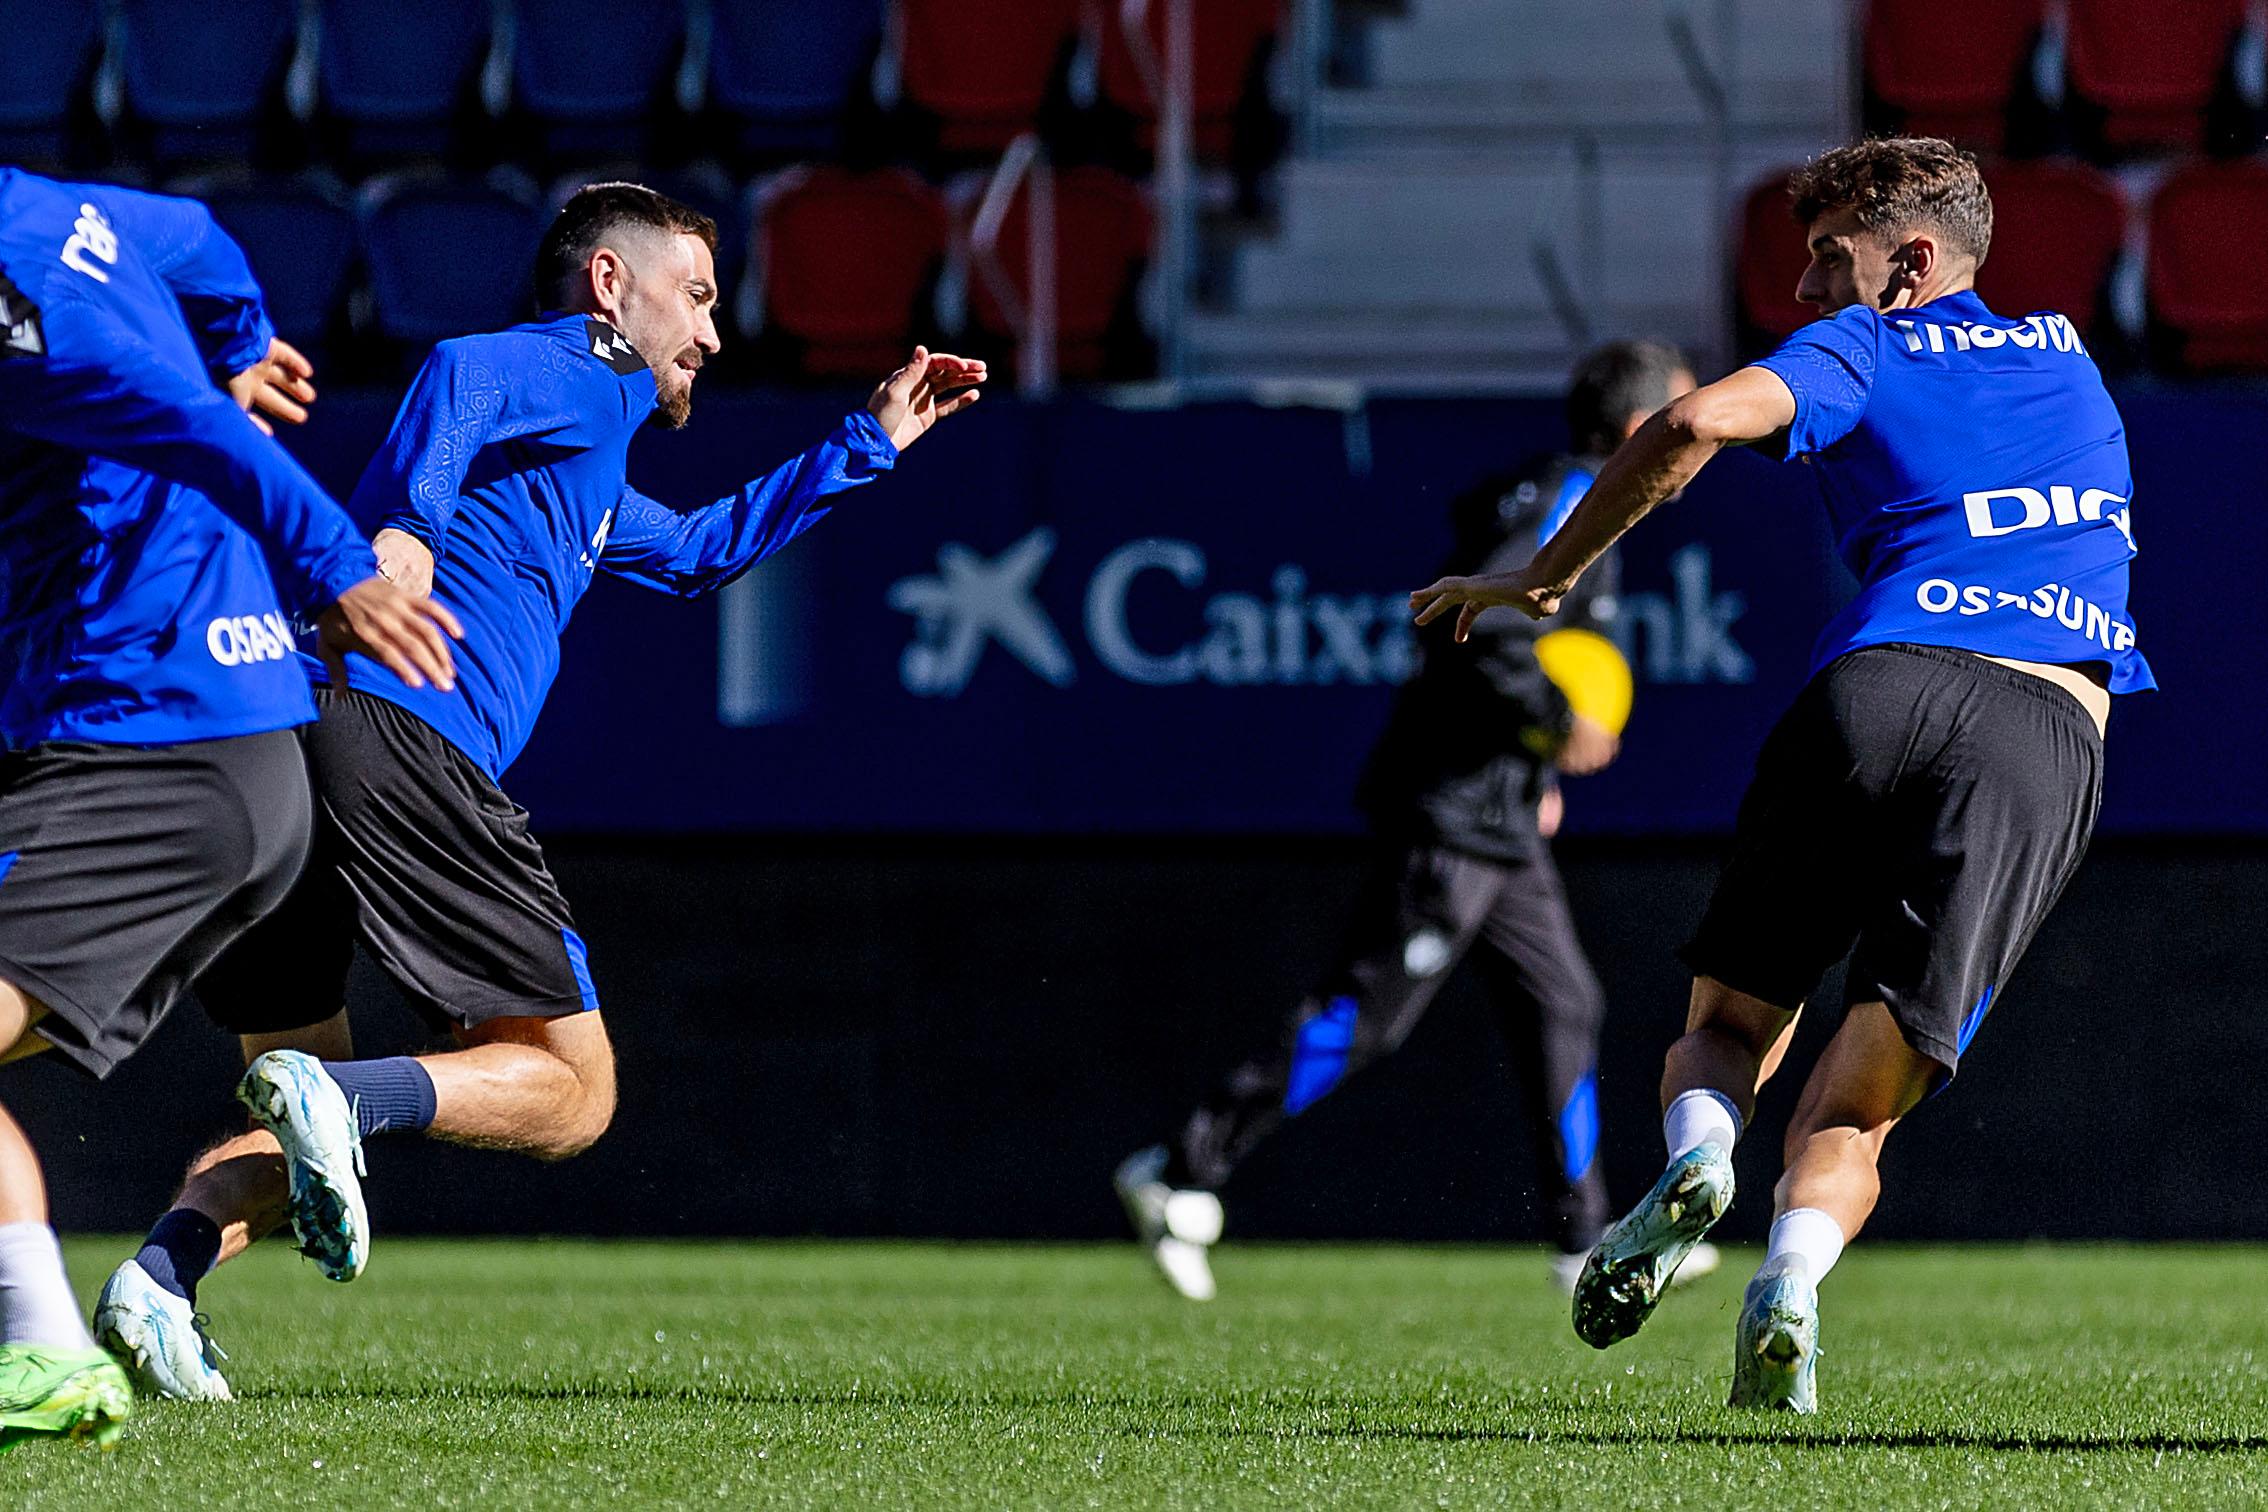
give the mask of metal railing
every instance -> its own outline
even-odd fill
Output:
[[[1001,309],[1018,342],[1017,373],[1018,392],[1026,398],[1046,398],[1055,390],[1058,330],[1058,256],[1053,169],[1038,135],[1026,132],[1012,142],[987,183],[969,231],[969,264]],[[1026,285],[1019,290],[1000,255],[1008,218],[1020,191],[1026,200]]]

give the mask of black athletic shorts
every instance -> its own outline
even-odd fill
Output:
[[[2091,717],[2070,693],[2034,675],[1952,649],[1894,644],[1849,652],[1816,676],[1769,735],[1738,817],[1733,853],[1684,961],[1695,972],[1784,1009],[1799,1008],[1832,964],[1850,953],[1847,1002],[1885,1001],[1911,1047],[1953,1071],[2000,989],[2080,863],[2100,805],[2103,745]]]
[[[70,1062],[99,1079],[145,1042],[184,990],[227,944],[281,901],[302,869],[311,827],[308,787],[297,735],[290,730],[170,746],[121,746],[58,740],[0,756],[0,976],[51,1009],[36,1028]]]
[[[198,995],[217,1024],[239,1034],[282,1033],[318,1022],[340,1011],[356,941],[435,1028],[467,1027],[500,1017],[552,1017],[598,1008],[597,998],[570,912],[519,807],[472,761],[427,724],[396,705],[361,691],[316,688],[321,719],[304,733],[308,772],[315,799],[314,838],[306,871],[283,905],[223,955],[198,983]]]

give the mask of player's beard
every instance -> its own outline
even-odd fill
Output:
[[[692,403],[692,375],[677,367],[678,359],[674,358],[667,363],[656,365],[657,403],[654,422],[667,429],[681,429],[689,422]]]

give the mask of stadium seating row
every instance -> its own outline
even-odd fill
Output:
[[[312,36],[315,116],[337,161],[444,153],[481,129],[482,76],[495,52],[507,60],[513,114],[547,155],[644,152],[651,122],[670,113],[689,36],[706,39],[701,102],[741,149],[832,152],[842,118],[866,100],[890,5],[895,5],[903,101],[934,120],[939,144],[951,151],[994,152],[1037,121],[1080,35],[1094,36],[1097,96],[1148,141],[1158,112],[1150,60],[1162,46],[1164,7],[1147,0],[661,0],[637,7],[634,22],[608,0],[512,0],[498,28],[486,0],[407,6],[395,0],[319,0]],[[0,49],[0,155],[63,161],[73,121],[90,112],[91,81],[107,48],[119,82],[119,116],[135,153],[165,164],[244,158],[279,129],[285,77],[302,44],[299,0],[8,0],[6,47]],[[1233,117],[1260,79],[1284,0],[1206,0],[1195,8],[1195,110],[1200,146],[1224,156]]]
[[[2069,137],[2090,154],[2108,157],[2140,150],[2195,151],[2206,144],[2211,111],[2230,96],[2249,0],[1968,0],[1953,18],[1938,0],[1869,0],[1865,22],[1862,59],[1873,125],[1950,138],[1996,151],[2008,146],[2013,113],[2034,98],[2032,74],[2055,11],[2062,14],[2063,68],[2060,82]]]
[[[351,306],[367,307],[355,339],[413,363],[431,342],[527,318],[529,262],[547,215],[546,202],[521,175],[501,171],[479,179],[428,173],[381,174],[352,192],[327,175],[209,177],[171,186],[200,196],[245,248],[285,337],[326,357],[338,349]],[[968,290],[966,322],[951,335],[1012,368],[1015,330],[990,280],[968,269],[967,234],[976,194],[948,195],[909,171],[820,165],[788,171],[735,192],[726,183],[651,179],[719,219],[725,326],[738,305],[743,337],[760,337],[770,365],[782,376],[870,378],[902,359],[912,341],[942,334],[933,296],[948,265],[960,270]],[[1139,376],[1144,359],[1133,297],[1150,252],[1152,218],[1141,187],[1109,170],[1090,166],[1054,175],[1059,371],[1070,379]],[[1027,194],[1018,191],[999,239],[998,274],[1019,302],[1029,290]]]
[[[2268,160],[2200,158],[2177,166],[2150,196],[2143,224],[2142,272],[2147,304],[2146,352],[2155,365],[2188,372],[2268,370],[2268,287],[2252,272],[2268,233]],[[1990,161],[1985,174],[1994,201],[1995,229],[1991,252],[1978,277],[1979,294],[2004,315],[2050,309],[2067,315],[2087,337],[2118,336],[2107,317],[2112,279],[2128,244],[2130,211],[2116,181],[2095,168],[2064,159]],[[1793,296],[1809,256],[1789,220],[1783,175],[1774,175],[1749,192],[1742,210],[1736,294],[1744,345],[1751,350],[1781,338],[1815,316]]]

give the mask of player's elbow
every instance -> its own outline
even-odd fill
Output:
[[[1747,439],[1739,433],[1740,417],[1731,405],[1704,389],[1681,396],[1659,412],[1657,418],[1668,437],[1678,446],[1706,446],[1719,447]]]

